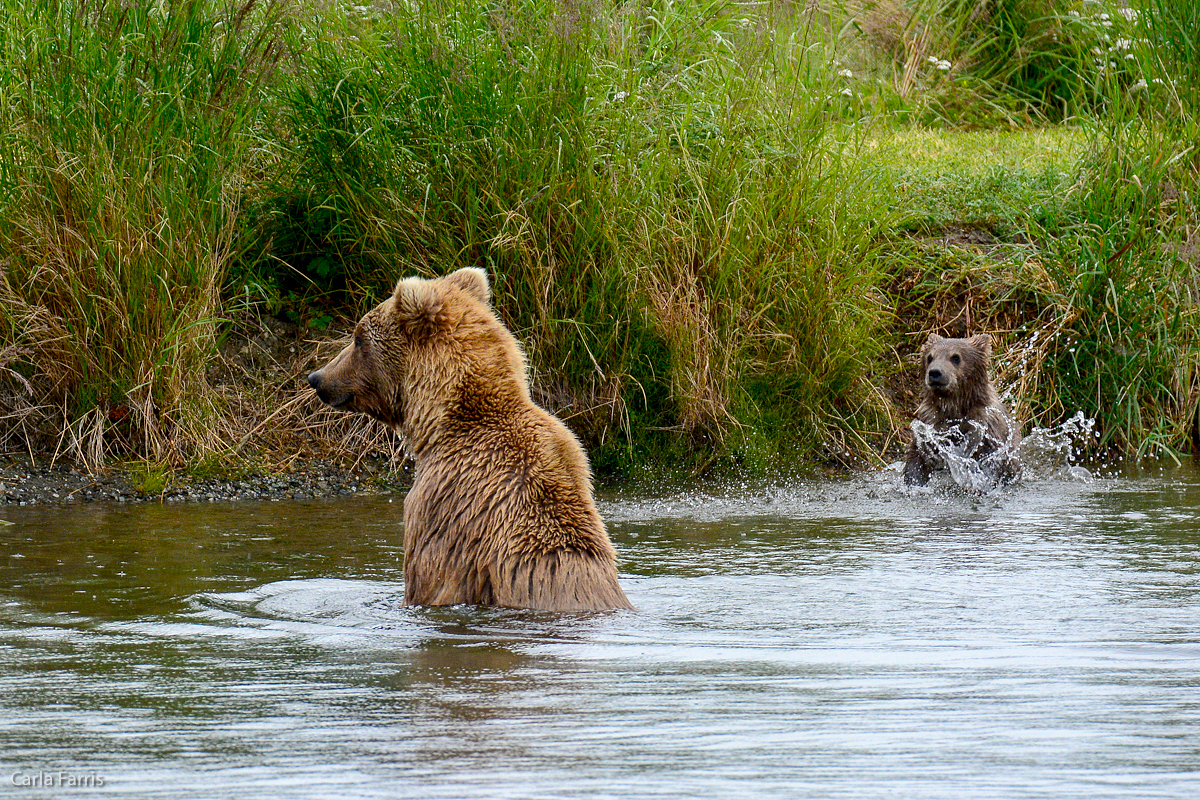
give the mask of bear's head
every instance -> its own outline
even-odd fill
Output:
[[[984,334],[965,339],[947,338],[931,333],[922,349],[922,362],[924,373],[924,383],[928,391],[940,399],[961,397],[979,392],[989,385],[987,370],[991,358],[992,348],[990,336]]]
[[[464,268],[435,280],[407,277],[397,283],[393,295],[366,314],[356,326],[352,342],[323,367],[307,377],[320,400],[335,409],[363,413],[389,425],[405,436],[414,454],[435,437],[438,429],[449,419],[476,420],[528,395],[525,360],[517,342],[490,307],[490,287],[483,269]]]

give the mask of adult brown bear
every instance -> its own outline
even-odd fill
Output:
[[[978,481],[968,488],[981,489],[987,484],[1009,483],[1020,478],[1021,466],[1017,450],[1022,438],[1020,428],[1001,402],[987,372],[992,353],[991,340],[987,334],[964,339],[946,338],[931,333],[922,349],[923,394],[914,425],[914,438],[907,449],[903,479],[910,485],[925,485],[936,468],[961,466],[961,462],[974,462],[978,467]],[[960,464],[947,463],[960,458]]]
[[[337,409],[368,414],[399,431],[416,463],[414,483],[404,502],[405,602],[411,605],[474,604],[557,611],[633,608],[618,584],[615,553],[593,501],[589,463],[578,440],[561,421],[534,404],[530,398],[525,360],[517,341],[490,308],[490,287],[483,269],[465,268],[433,281],[414,277],[399,280],[392,296],[361,318],[351,344],[308,379],[321,401]]]

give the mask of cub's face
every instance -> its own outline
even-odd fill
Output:
[[[953,397],[964,391],[964,384],[986,380],[986,369],[991,353],[990,337],[984,335],[963,339],[949,339],[932,333],[921,351],[925,386],[937,397]]]
[[[395,297],[382,303],[362,318],[357,325],[351,342],[326,365],[308,376],[308,381],[321,401],[335,409],[366,414],[390,426],[399,425],[403,420],[403,408],[399,392],[399,380],[408,348],[407,341],[395,324]]]

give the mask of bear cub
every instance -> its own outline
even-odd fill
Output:
[[[904,471],[904,482],[909,485],[926,485],[935,469],[945,467],[948,447],[977,462],[986,479],[993,484],[1011,483],[1021,476],[1021,464],[1016,451],[1022,439],[1019,426],[1001,402],[988,376],[988,368],[992,353],[991,338],[986,334],[964,339],[947,338],[932,333],[922,348],[923,394],[916,415],[917,420],[932,429],[933,437],[923,435],[914,423],[915,435],[907,450]]]
[[[483,269],[467,268],[433,280],[411,277],[400,280],[391,296],[361,318],[350,345],[307,379],[319,398],[332,408],[366,414],[396,429],[416,463],[413,484],[403,503],[405,605],[473,604],[554,611],[583,611],[632,607],[618,583],[615,552],[592,498],[590,466],[579,441],[563,423],[531,401],[525,360],[518,343],[491,308],[489,283]]]

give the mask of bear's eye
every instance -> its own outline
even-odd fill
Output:
[[[932,364],[933,360],[934,360],[934,356],[932,354],[928,356],[926,360],[928,364]]]
[[[961,360],[960,356],[957,354],[951,356],[951,362],[956,366],[960,364]]]

